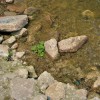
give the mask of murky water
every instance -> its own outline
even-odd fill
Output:
[[[59,39],[59,40],[67,38],[72,36],[83,35],[87,35],[89,39],[88,41],[78,52],[74,53],[67,53],[61,54],[60,59],[56,61],[54,61],[50,60],[46,54],[44,58],[42,58],[38,57],[37,55],[32,53],[30,50],[32,44],[34,44],[34,40],[30,43],[26,43],[26,45],[21,44],[22,49],[25,48],[29,49],[26,59],[29,63],[30,64],[34,65],[37,72],[39,74],[43,72],[45,70],[49,71],[56,79],[62,81],[66,83],[69,82],[73,82],[73,81],[81,78],[85,78],[88,73],[96,69],[100,71],[100,26],[100,1],[98,0],[37,0],[27,0],[27,4],[28,8],[30,6],[36,7],[40,9],[40,13],[37,14],[35,18],[30,24],[28,27],[30,33],[31,33],[35,40],[35,43],[38,43],[40,41],[44,41],[50,39],[54,34],[58,32],[60,34]],[[94,18],[91,18],[87,19],[83,18],[82,13],[82,12],[86,10],[91,10],[94,14],[95,15]],[[34,32],[34,26],[36,26],[37,25],[42,25],[42,28],[38,31]]]

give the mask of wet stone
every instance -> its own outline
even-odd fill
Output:
[[[0,17],[0,31],[9,32],[17,31],[24,27],[27,23],[28,25],[28,17],[25,15],[18,15],[16,16],[10,16]]]
[[[59,51],[62,52],[75,52],[83,46],[83,45],[87,40],[88,39],[87,36],[83,35],[81,36],[71,37],[67,39],[62,40],[59,42],[58,43]]]

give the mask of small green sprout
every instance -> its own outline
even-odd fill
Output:
[[[36,45],[32,46],[31,50],[36,53],[39,55],[37,56],[43,57],[45,53],[44,42],[42,41],[40,42]]]

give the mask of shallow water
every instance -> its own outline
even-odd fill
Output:
[[[26,56],[25,60],[28,62],[29,66],[30,64],[34,66],[37,73],[39,75],[44,71],[46,70],[52,74],[57,80],[67,83],[68,82],[72,83],[76,81],[76,80],[85,79],[88,73],[97,70],[100,72],[100,1],[98,0],[25,0],[27,1],[26,3],[27,7],[28,7],[32,6],[38,8],[41,12],[33,14],[34,20],[30,21],[29,25],[27,26],[29,33],[30,38],[31,36],[32,41],[28,42],[23,42],[27,39],[26,38],[22,39],[19,40],[19,46],[18,50],[21,51],[25,50],[26,52]],[[58,60],[54,61],[52,61],[46,54],[43,58],[38,56],[37,54],[32,53],[31,48],[32,45],[37,43],[40,41],[44,41],[56,36],[57,38],[58,34],[59,36],[58,40],[61,40],[70,37],[81,35],[87,35],[88,37],[88,42],[80,49],[75,53],[63,53]],[[94,18],[85,18],[82,16],[82,12],[86,10],[91,10],[94,14]],[[92,82],[91,82],[87,84],[84,82],[79,86],[81,87],[85,87],[92,84]]]

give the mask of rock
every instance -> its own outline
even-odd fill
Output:
[[[29,16],[34,14],[38,11],[39,11],[37,8],[33,7],[27,7],[29,8],[25,9],[24,14],[29,15]]]
[[[29,76],[27,77],[36,78],[37,78],[37,75],[33,66],[27,66],[27,69],[29,73]]]
[[[39,91],[37,85],[36,86],[37,82],[33,79],[28,79],[20,78],[16,78],[12,80],[11,79],[10,86],[10,91],[11,89],[10,93],[11,97],[16,100],[32,100],[32,98],[36,95],[38,95]]]
[[[83,89],[77,89],[73,86],[68,83],[66,86],[66,99],[64,100],[87,100],[87,90]]]
[[[16,52],[16,57],[18,58],[22,58],[24,56],[25,52]]]
[[[9,32],[17,31],[24,27],[27,23],[28,25],[28,17],[25,15],[18,15],[16,16],[10,16],[0,17],[0,31]]]
[[[60,82],[56,82],[54,83],[47,88],[46,93],[47,96],[50,97],[50,100],[65,100],[65,92],[66,94],[65,89],[65,84]]]
[[[22,29],[16,32],[13,32],[12,35],[15,35],[16,38],[20,38],[25,36],[29,33],[28,32],[26,28],[22,28]]]
[[[3,36],[0,36],[0,44],[3,40]]]
[[[12,45],[11,49],[17,49],[18,47],[18,43],[16,43]]]
[[[58,42],[58,45],[60,52],[75,52],[82,47],[82,46],[87,40],[88,39],[87,36],[83,35],[80,36],[72,37],[71,37],[67,39],[61,40],[62,41]]]
[[[13,0],[6,0],[6,3],[13,3],[15,1]]]
[[[85,18],[94,18],[94,13],[93,12],[89,10],[86,10],[82,12],[82,16]]]
[[[4,13],[5,16],[13,16],[18,15],[14,12],[6,11]]]
[[[48,87],[56,81],[54,79],[51,75],[51,74],[46,71],[45,71],[39,76],[38,80],[38,84],[42,92],[46,92],[45,91],[47,88]]]
[[[22,6],[17,4],[15,5],[7,5],[7,10],[13,12],[17,12],[15,13],[22,14],[23,13],[25,9],[24,5]]]
[[[28,73],[27,69],[23,68],[18,69],[15,73],[20,77],[23,78],[28,78]]]
[[[91,99],[88,100],[100,100],[100,98],[99,97],[95,97]]]
[[[44,43],[45,49],[45,50],[49,56],[53,59],[57,59],[59,54],[57,46],[57,42],[56,39],[51,39],[49,40]]]
[[[16,40],[15,36],[11,36],[11,37],[4,41],[3,44],[13,44]]]
[[[4,45],[0,44],[0,56],[7,57],[9,53],[8,54],[9,47],[6,45]]]
[[[99,86],[100,86],[100,75],[94,83],[93,87],[96,88]]]
[[[38,95],[33,98],[33,100],[47,100],[47,96],[46,96],[42,94],[40,95]]]

